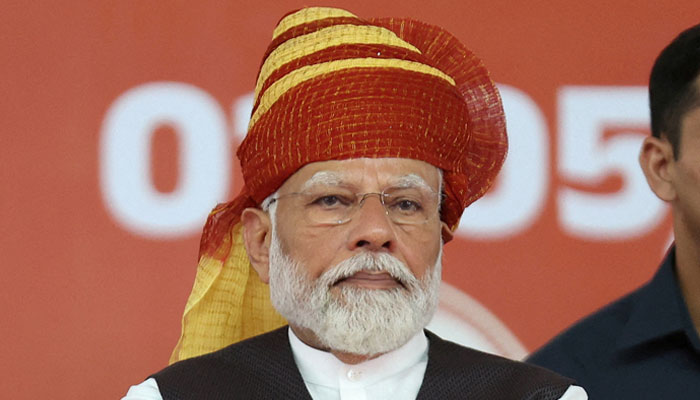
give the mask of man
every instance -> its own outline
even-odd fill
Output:
[[[643,287],[604,308],[566,331],[531,357],[529,361],[578,379],[594,399],[700,399],[700,339],[698,335],[700,324],[700,24],[683,32],[660,53],[652,69],[649,87],[652,135],[643,142],[639,160],[649,186],[656,195],[671,205],[675,241],[653,279]]]
[[[179,361],[130,390],[126,399],[253,398],[333,399],[372,398],[586,399],[585,392],[570,380],[543,369],[471,350],[443,340],[424,329],[435,311],[440,280],[442,243],[450,239],[464,208],[486,192],[501,166],[507,146],[502,108],[497,90],[480,61],[445,30],[414,21],[397,19],[363,20],[341,9],[307,8],[287,15],[278,24],[258,75],[255,103],[248,134],[238,151],[246,186],[237,199],[214,210],[205,226],[197,278],[183,318],[183,332],[172,358]]]

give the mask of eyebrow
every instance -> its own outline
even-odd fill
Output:
[[[318,171],[302,185],[301,191],[306,190],[316,185],[320,185],[337,186],[341,185],[345,182],[341,173],[330,171]],[[412,173],[399,177],[392,186],[397,186],[403,188],[407,188],[418,187],[432,191],[436,191],[420,176]]]
[[[399,178],[397,182],[394,186],[402,187],[403,188],[420,187],[431,191],[435,191],[423,178],[416,174],[409,174]]]
[[[336,186],[340,185],[344,182],[340,173],[329,171],[321,171],[315,173],[312,177],[307,180],[302,187],[301,190],[306,190],[316,185],[323,184],[321,185]]]

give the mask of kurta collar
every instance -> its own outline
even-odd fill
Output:
[[[311,383],[333,388],[339,388],[339,376],[355,377],[361,377],[357,382],[357,386],[369,386],[400,373],[422,361],[427,361],[428,351],[428,340],[422,330],[412,337],[407,343],[395,350],[370,360],[354,365],[345,364],[330,353],[313,348],[302,342],[289,327],[289,340],[296,364],[304,380]]]

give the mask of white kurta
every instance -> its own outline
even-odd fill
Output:
[[[376,399],[397,400],[412,400],[416,398],[422,383],[428,360],[428,341],[423,330],[398,349],[371,360],[352,365],[343,363],[330,353],[313,348],[304,343],[289,329],[289,339],[294,359],[312,399],[317,400],[372,400]],[[150,378],[140,384],[131,387],[123,400],[163,400],[155,380]],[[587,395],[581,387],[571,386],[559,400],[588,400]]]

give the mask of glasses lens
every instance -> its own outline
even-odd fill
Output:
[[[323,186],[317,186],[305,192],[301,195],[304,201],[303,207],[308,221],[314,224],[337,224],[346,221],[356,206],[357,202],[357,196],[351,191],[343,188]]]
[[[333,186],[316,186],[302,193],[295,193],[303,204],[297,205],[302,208],[307,219],[311,224],[320,225],[337,224],[349,221],[358,210],[368,195],[382,196],[378,193],[357,194],[350,190]],[[424,223],[437,214],[439,202],[439,196],[432,190],[415,188],[391,187],[384,190],[382,201],[388,216],[395,223],[412,225]]]
[[[384,202],[386,210],[389,216],[394,222],[402,224],[418,224],[426,222],[433,216],[437,215],[438,203],[438,197],[436,193],[430,190],[415,188],[387,188],[384,192]]]

